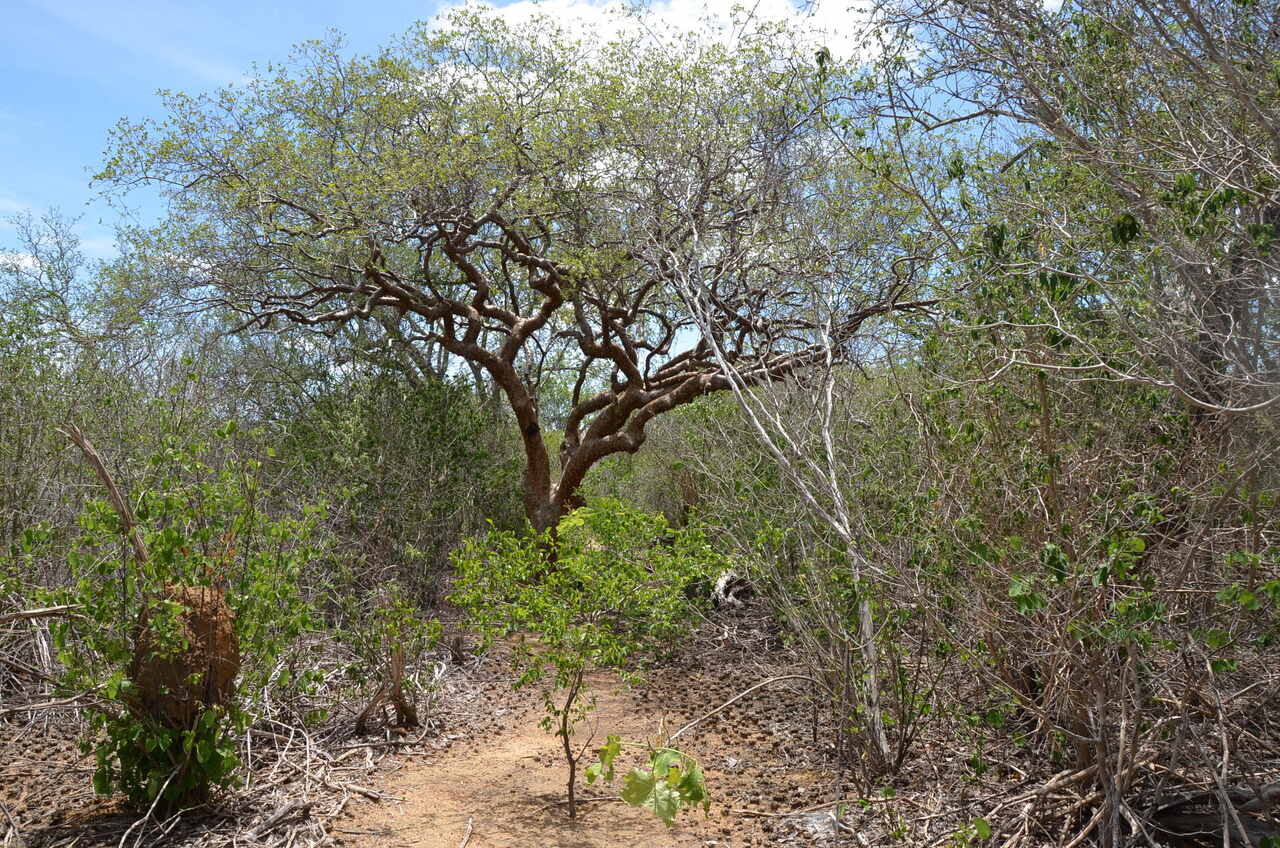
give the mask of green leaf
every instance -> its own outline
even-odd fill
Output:
[[[100,795],[105,795],[110,793],[112,785],[111,773],[109,769],[100,767],[95,772],[93,778],[94,792]]]
[[[1046,542],[1041,552],[1041,561],[1055,582],[1061,582],[1066,579],[1069,568],[1067,557],[1059,545],[1050,542]]]
[[[597,776],[601,775],[603,768],[603,776],[606,782],[612,782],[615,776],[614,767],[614,762],[621,752],[621,738],[617,735],[611,734],[607,736],[606,744],[598,750],[599,763],[588,768],[588,782],[592,782],[591,773],[593,767]]]
[[[649,807],[661,820],[669,826],[674,826],[676,816],[680,807],[680,796],[670,784],[664,781],[655,783],[651,799],[646,802],[645,806]]]
[[[978,839],[983,840],[989,839],[992,835],[992,830],[988,822],[983,818],[977,818],[972,823],[974,832]]]
[[[1033,614],[1047,607],[1047,601],[1043,594],[1035,591],[1035,577],[1025,575],[1013,575],[1008,591],[1008,595],[1022,615]]]
[[[634,807],[644,806],[647,800],[654,791],[655,781],[652,773],[636,768],[626,775],[621,795],[623,801]]]
[[[709,800],[707,796],[703,775],[700,768],[696,762],[690,762],[676,787],[677,791],[685,804],[692,805],[700,803],[709,805]]]
[[[1110,237],[1115,244],[1123,246],[1133,241],[1138,235],[1140,231],[1140,225],[1133,215],[1126,212],[1117,217],[1112,223],[1110,229]]]

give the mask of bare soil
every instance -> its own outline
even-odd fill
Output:
[[[577,820],[571,823],[567,816],[564,758],[557,739],[540,727],[543,711],[537,702],[516,707],[508,729],[476,738],[441,755],[409,764],[379,788],[404,801],[392,804],[365,805],[335,828],[335,834],[350,836],[348,844],[386,848],[455,848],[470,834],[469,844],[476,848],[538,845],[542,846],[685,845],[704,845],[695,833],[705,829],[687,817],[672,832],[650,814],[604,798],[599,787],[581,786]],[[633,698],[610,676],[596,674],[590,682],[598,701],[590,721],[602,741],[605,732],[616,732],[626,739],[640,741],[655,735],[656,723],[634,709]]]
[[[92,795],[93,757],[79,754],[74,711],[0,712],[0,848],[135,848],[173,845],[194,848],[307,848],[324,845],[377,848],[440,846],[478,848],[595,848],[599,846],[829,846],[934,843],[1008,793],[1032,785],[1037,776],[1001,766],[998,752],[983,752],[989,766],[980,778],[942,741],[956,737],[952,727],[918,741],[918,756],[888,785],[858,789],[835,764],[827,719],[814,713],[807,682],[790,679],[756,691],[681,736],[677,745],[701,763],[713,803],[710,813],[683,811],[673,828],[614,799],[621,786],[580,786],[580,817],[570,822],[564,803],[567,771],[557,738],[542,729],[543,693],[536,686],[514,691],[508,660],[500,649],[448,667],[422,730],[405,734],[383,725],[373,737],[357,737],[352,726],[363,703],[349,699],[324,726],[307,728],[268,722],[251,730],[252,751],[245,786],[169,820],[143,822],[117,799]],[[589,680],[597,703],[578,740],[594,750],[608,734],[619,734],[641,756],[648,741],[660,739],[759,682],[796,671],[768,615],[756,610],[716,614],[672,660],[648,672],[633,690],[601,671]]]
[[[648,846],[723,846],[859,844],[838,831],[828,809],[808,809],[840,798],[838,776],[827,769],[813,743],[803,682],[761,691],[700,724],[680,738],[678,747],[699,759],[714,801],[709,815],[685,810],[671,829],[647,811],[630,808],[615,797],[620,785],[588,787],[580,779],[578,820],[570,822],[565,801],[567,769],[559,740],[540,726],[545,714],[538,689],[517,693],[510,709],[494,709],[492,728],[443,753],[408,759],[380,788],[395,799],[383,803],[354,805],[333,830],[335,838],[358,848],[472,848]],[[596,673],[588,680],[596,705],[578,732],[578,744],[593,748],[615,733],[632,745],[632,762],[642,760],[645,747],[784,668],[764,648],[777,642],[762,619],[745,617],[720,623],[718,643],[713,639],[678,663],[650,672],[641,686],[630,690],[612,674]]]

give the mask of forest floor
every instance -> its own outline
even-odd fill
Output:
[[[1015,747],[956,749],[969,717],[935,715],[914,743],[912,756],[895,777],[871,787],[859,787],[836,765],[828,718],[815,714],[807,681],[787,678],[759,688],[684,733],[676,744],[701,763],[712,802],[710,813],[683,810],[673,828],[615,799],[621,784],[588,786],[579,780],[579,818],[570,822],[564,803],[567,770],[557,738],[542,728],[543,696],[537,685],[514,691],[507,654],[500,648],[446,667],[423,729],[404,734],[381,726],[377,736],[356,737],[351,729],[359,703],[345,703],[324,726],[303,729],[283,722],[256,725],[246,785],[175,816],[141,819],[118,799],[93,795],[93,757],[79,752],[75,711],[0,709],[0,848],[139,848],[160,844],[194,848],[308,848],[329,844],[353,848],[582,848],[666,846],[939,846],[975,844],[972,821],[996,813],[990,843],[1053,844],[1059,835],[1039,828],[1047,805],[1087,810],[1086,794],[1066,785],[1050,798],[1037,787],[1053,780],[1055,769]],[[612,733],[634,746],[632,755],[756,685],[799,672],[767,614],[761,609],[716,612],[674,660],[645,674],[640,684],[626,688],[614,675],[596,671],[588,682],[597,702],[577,737],[591,752]]]
[[[542,728],[543,696],[537,685],[514,691],[505,652],[499,649],[450,667],[443,678],[426,729],[403,735],[383,728],[379,738],[353,736],[349,714],[325,730],[259,729],[247,785],[180,816],[142,821],[117,798],[93,795],[93,755],[81,753],[77,740],[82,725],[73,709],[0,712],[0,848],[133,848],[151,845],[222,846],[304,846],[325,844],[377,848],[404,846],[609,846],[719,846],[871,844],[839,828],[831,811],[847,791],[820,738],[816,746],[807,683],[790,679],[762,688],[694,727],[679,740],[680,747],[700,761],[713,802],[710,813],[682,811],[674,828],[615,799],[629,760],[612,786],[589,786],[579,777],[579,819],[571,823],[564,804],[567,770],[557,738]],[[652,742],[758,683],[794,670],[771,622],[761,609],[716,614],[673,663],[651,671],[632,689],[610,674],[596,671],[588,681],[597,705],[577,731],[592,752],[611,733],[633,746],[633,760]]]
[[[579,773],[578,819],[569,821],[565,802],[567,769],[559,740],[541,727],[545,712],[538,691],[525,692],[511,707],[496,709],[492,728],[443,753],[410,761],[378,787],[400,801],[354,805],[334,827],[334,836],[358,848],[455,848],[465,842],[474,848],[515,848],[519,846],[562,846],[566,848],[603,848],[607,846],[727,846],[837,844],[837,829],[829,808],[840,797],[837,777],[822,767],[807,736],[803,695],[780,684],[776,691],[761,690],[702,723],[678,741],[679,748],[698,759],[714,799],[710,812],[684,811],[671,829],[647,811],[630,808],[616,797],[621,784],[586,786]],[[636,688],[625,687],[614,674],[595,673],[587,681],[596,705],[578,731],[578,744],[594,749],[611,733],[634,746],[632,755],[617,766],[619,775],[641,760],[646,747],[748,688],[777,674],[777,667],[743,658],[734,667],[688,658],[679,666],[655,670]],[[757,630],[745,638],[758,648],[768,639]],[[726,641],[743,639],[726,629]],[[710,655],[724,659],[725,650]]]

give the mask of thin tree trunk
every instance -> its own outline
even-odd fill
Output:
[[[886,768],[891,762],[891,751],[883,718],[879,661],[879,651],[876,641],[876,632],[870,600],[864,596],[858,602],[858,633],[863,663],[866,669],[867,681],[865,686],[860,688],[866,720],[866,727],[873,756],[877,760],[874,764],[876,772]]]

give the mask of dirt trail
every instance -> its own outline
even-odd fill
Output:
[[[458,848],[465,841],[468,848],[598,848],[609,846],[726,846],[731,844],[723,830],[735,832],[714,808],[710,820],[700,813],[683,812],[675,828],[669,828],[647,811],[634,809],[618,801],[580,802],[577,822],[569,822],[565,806],[567,769],[558,740],[539,726],[544,714],[538,693],[530,690],[508,729],[455,746],[429,760],[412,761],[382,786],[384,792],[404,800],[357,807],[352,818],[339,823],[335,833],[345,844],[365,848]],[[609,733],[620,734],[625,742],[640,743],[657,732],[660,715],[647,715],[613,676],[597,675],[590,681],[597,703],[586,723],[597,730],[593,747]],[[579,796],[617,795],[621,779],[612,786],[588,787],[579,780]]]

